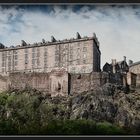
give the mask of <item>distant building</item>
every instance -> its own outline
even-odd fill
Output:
[[[52,36],[51,38],[51,42],[46,42],[43,38],[41,43],[28,44],[23,40],[22,39],[21,45],[16,46],[6,47],[2,44],[0,44],[0,74],[3,75],[9,75],[9,73],[18,72],[50,72],[54,69],[60,68],[64,68],[69,73],[84,73],[99,72],[100,70],[100,60],[101,54],[98,40],[95,34],[94,33],[92,37],[81,37],[79,33],[78,32],[76,38],[73,38],[68,40],[66,39],[61,41],[57,40]]]
[[[140,61],[138,62],[133,63],[133,61],[132,60],[128,61],[130,62],[129,65],[129,71],[136,74],[137,76],[137,78],[136,83],[139,88],[140,86]]]
[[[126,57],[124,55],[124,59],[121,61],[117,62],[116,59],[112,59],[112,63],[111,64],[107,63],[103,66],[103,71],[109,73],[110,78],[110,82],[113,83],[115,83],[119,85],[127,86],[127,85],[135,87],[136,85],[136,74],[132,73],[134,72],[129,72],[129,66],[126,61]]]
[[[126,57],[124,55],[124,60],[117,62],[116,59],[112,59],[112,63],[111,64],[107,63],[103,66],[103,71],[113,73],[127,73],[129,71],[129,67],[126,61]]]

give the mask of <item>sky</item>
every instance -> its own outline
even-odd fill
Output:
[[[91,37],[95,33],[100,43],[101,57],[101,61],[102,67],[106,62],[111,63],[111,59],[117,59],[117,61],[123,60],[123,56],[126,56],[127,61],[131,59],[135,62],[140,61],[140,6],[126,5],[81,5],[64,5],[66,6],[58,5],[31,5],[15,6],[9,5],[11,6],[0,6],[0,42],[8,47],[13,45],[14,46],[21,44],[21,40],[25,40],[27,43],[32,44],[36,42],[41,42],[43,38],[47,41],[50,41],[52,35],[58,40],[68,39],[76,37],[76,32],[79,32],[82,37],[87,36]]]

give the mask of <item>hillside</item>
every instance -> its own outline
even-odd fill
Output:
[[[33,89],[21,91],[6,91],[0,94],[0,134],[62,134],[91,134],[95,135],[106,134],[139,134],[140,122],[140,93],[138,90],[126,94],[119,89],[115,88],[111,85],[107,85],[95,91],[87,91],[80,94],[74,93],[74,96],[64,97],[56,97],[52,98],[46,94]]]

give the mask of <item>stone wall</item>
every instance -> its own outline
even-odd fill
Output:
[[[131,72],[128,72],[127,75],[127,84],[132,87],[136,87],[136,83],[137,75]]]
[[[135,62],[137,63],[132,64],[129,69],[129,71],[136,74],[137,75],[136,82],[136,86],[139,87],[140,87],[140,62]]]
[[[29,87],[35,88],[42,91],[49,91],[49,74],[45,73],[25,73],[27,74],[23,73],[11,73],[9,76],[8,84],[10,89],[19,89],[21,90],[27,88],[31,88]]]
[[[8,88],[8,82],[6,81],[8,81],[6,76],[4,77],[0,75],[0,92],[3,91],[7,90]]]
[[[71,84],[70,88],[70,92],[71,94],[84,92],[85,91],[91,90],[95,90],[103,85],[110,80],[109,79],[109,78],[107,73],[103,72],[93,72],[89,74],[71,74],[70,77]]]
[[[63,69],[59,69],[61,70],[54,70],[49,73],[16,73],[11,73],[9,76],[8,84],[10,89],[18,89],[22,90],[26,88],[32,88],[36,89],[40,91],[46,92],[47,94],[51,94],[52,97],[55,96],[59,95],[64,96],[68,95],[68,72],[67,72]]]
[[[94,90],[94,89],[98,88],[104,84],[108,81],[108,74],[104,72],[99,73],[97,72],[93,72],[89,74],[68,74],[68,72],[63,69],[57,69],[59,70],[54,70],[49,73],[11,73],[7,79],[5,77],[1,76],[0,80],[1,86],[0,84],[0,88],[2,91],[8,89],[17,89],[21,90],[29,88],[37,89],[37,90],[45,92],[46,94],[50,94],[52,97],[57,96],[67,96],[70,94],[74,93],[78,93],[90,90]]]
[[[139,87],[140,87],[140,74],[137,74],[136,82],[136,86]]]
[[[52,97],[55,96],[59,95],[62,96],[67,96],[68,94],[68,83],[69,75],[67,71],[64,70],[66,69],[57,69],[59,70],[54,70],[50,73],[49,74],[49,91]]]

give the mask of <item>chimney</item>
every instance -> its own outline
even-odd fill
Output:
[[[55,40],[54,36],[51,36],[51,42],[56,42],[56,38]]]
[[[46,42],[45,39],[42,39],[42,43],[45,43]]]
[[[76,39],[81,39],[81,37],[79,33],[77,31],[76,35]]]
[[[131,60],[129,60],[129,65],[133,64],[133,61]]]
[[[123,57],[125,62],[126,62],[126,56]]]
[[[93,37],[96,38],[96,34],[94,33],[93,32]]]
[[[27,46],[27,43],[23,40],[21,40],[21,46]]]
[[[115,67],[116,63],[116,59],[112,59],[112,67],[113,73],[116,73],[116,68]]]

